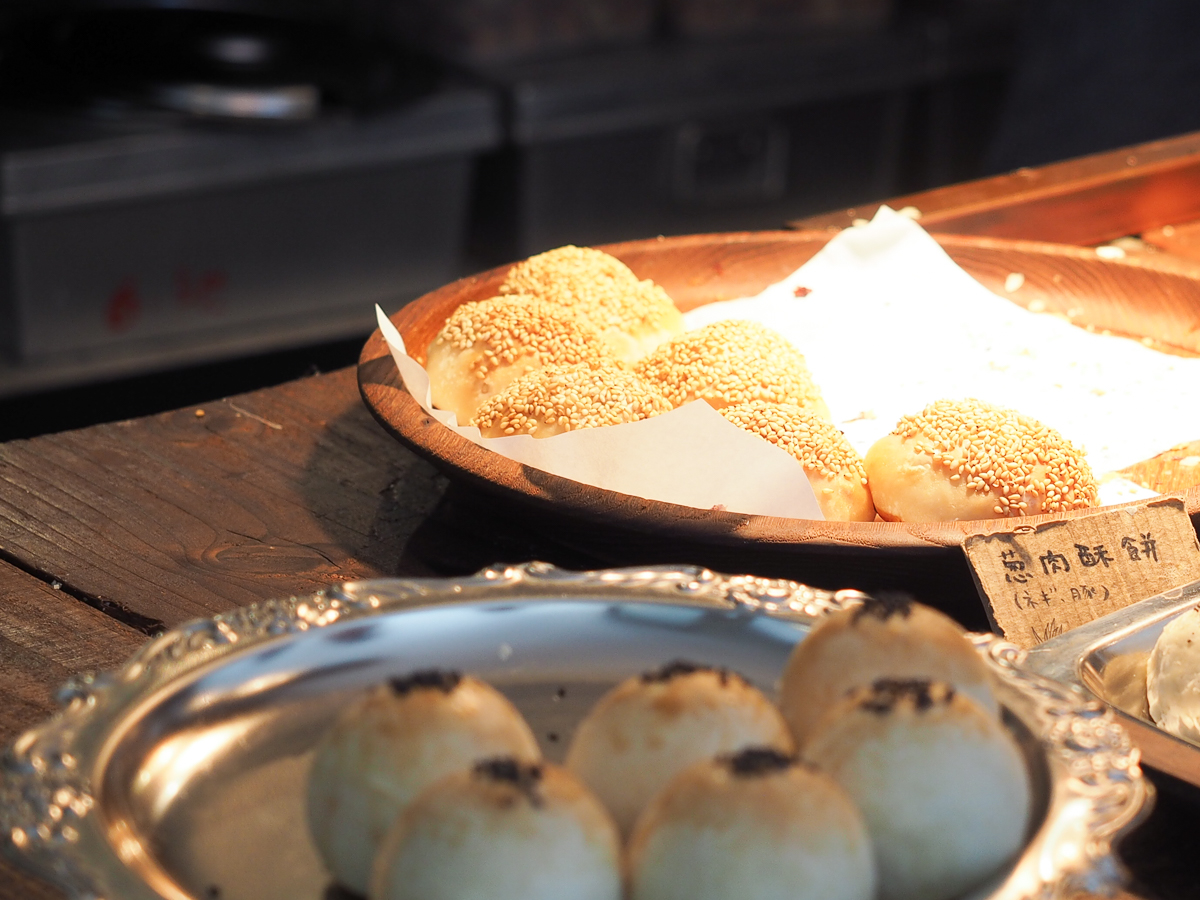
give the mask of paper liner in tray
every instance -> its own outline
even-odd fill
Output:
[[[630,495],[704,509],[719,508],[733,512],[783,517],[823,519],[820,508],[802,467],[790,454],[727,421],[705,401],[696,401],[656,417],[632,423],[567,432],[553,437],[536,439],[526,435],[484,439],[475,426],[459,426],[454,413],[432,407],[428,377],[423,367],[408,355],[400,333],[377,306],[378,324],[408,391],[429,415],[473,442],[523,464],[579,482]]]

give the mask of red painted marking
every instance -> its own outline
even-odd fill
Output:
[[[201,274],[199,281],[199,290],[202,295],[210,295],[224,289],[228,282],[228,276],[224,271],[218,270],[211,270]]]
[[[139,316],[141,311],[141,303],[136,284],[133,278],[126,278],[114,291],[109,298],[105,312],[105,321],[110,331],[121,331],[129,328]]]
[[[812,292],[812,289],[807,287],[801,286],[797,286],[794,290],[794,296],[799,297],[804,297],[808,295]]]
[[[180,266],[174,272],[176,301],[180,306],[199,309],[211,312],[218,311],[223,305],[223,299],[220,295],[228,283],[228,276],[224,271],[217,269],[207,270],[194,279],[188,267]]]

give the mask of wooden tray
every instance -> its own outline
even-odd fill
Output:
[[[957,549],[965,535],[1009,528],[1009,520],[936,523],[853,523],[775,518],[696,509],[610,492],[533,469],[472,444],[427,416],[403,389],[379,331],[365,345],[358,368],[360,390],[369,409],[385,429],[456,480],[504,496],[578,530],[578,539],[611,563],[636,564],[656,561],[699,562],[731,570],[809,579],[811,584],[841,578],[836,587],[876,587],[881,583],[856,574],[862,562],[892,567],[896,554],[915,554],[928,562],[962,556]],[[1103,258],[1091,249],[1034,242],[948,235],[937,238],[954,260],[987,287],[1024,305],[1037,300],[1081,325],[1146,339],[1159,349],[1185,356],[1200,356],[1200,266],[1153,257]],[[602,248],[623,260],[638,276],[658,281],[684,311],[710,302],[753,294],[784,277],[816,253],[831,235],[817,232],[755,232],[687,236],[620,243]],[[424,362],[424,351],[453,309],[462,303],[494,295],[507,270],[506,266],[452,283],[407,305],[392,317],[414,358]],[[1126,470],[1160,492],[1183,495],[1194,521],[1200,512],[1200,466],[1178,466],[1188,455],[1200,455],[1200,440]],[[829,554],[845,558],[846,566],[818,573],[801,561]],[[1007,294],[1004,281],[1013,272],[1025,275],[1021,289]],[[1057,517],[1029,517],[1035,523]]]

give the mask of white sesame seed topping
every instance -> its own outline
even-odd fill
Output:
[[[550,365],[521,377],[480,407],[472,421],[485,435],[527,433],[540,437],[568,431],[636,421],[669,411],[671,407],[659,391],[634,373],[611,360],[568,366]]]
[[[996,515],[1020,515],[1030,508],[1031,501],[1039,499],[1041,511],[1056,512],[1093,506],[1097,503],[1097,485],[1083,454],[1056,431],[1027,416],[971,399],[962,401],[942,400],[929,405],[919,414],[902,418],[892,433],[912,442],[914,449],[930,456],[932,465],[951,468],[945,461],[955,459],[973,476],[966,481],[967,489],[981,494],[996,493]],[[957,472],[948,476],[953,483],[958,477]],[[932,447],[936,452],[925,451],[924,447]]]
[[[861,457],[832,423],[811,412],[794,405],[782,405],[760,400],[721,408],[720,413],[731,422],[777,445],[795,457],[808,471],[819,473],[828,479],[841,475],[866,484],[866,474]]]
[[[499,289],[500,294],[523,294],[566,306],[589,321],[601,332],[611,329],[637,335],[647,331],[664,330],[672,334],[682,330],[682,319],[671,299],[661,287],[649,280],[640,280],[624,263],[607,253],[591,248],[568,245],[532,257],[512,267]]]
[[[573,364],[603,358],[605,354],[597,333],[589,324],[563,307],[521,295],[511,295],[463,304],[451,315],[434,341],[464,351],[479,345],[483,351],[473,374],[482,379],[498,366],[514,364],[521,356],[534,356],[543,363]]]
[[[774,331],[752,322],[737,320],[725,320],[679,336],[663,345],[637,363],[636,371],[652,383],[659,385],[664,395],[676,407],[695,399],[705,399],[717,408],[757,400],[797,405],[829,416],[819,390],[813,381],[803,357],[791,343]]]

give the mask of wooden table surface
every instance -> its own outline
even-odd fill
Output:
[[[453,485],[385,434],[365,410],[351,368],[164,414],[0,445],[0,744],[53,713],[55,689],[72,673],[115,667],[154,632],[259,599],[311,592],[339,581],[381,576],[464,573],[493,562],[542,558],[570,567],[587,567],[598,560],[586,547],[562,545],[500,502]],[[1158,231],[1200,218],[1200,136],[1189,137],[892,201],[923,210],[928,227],[1011,234],[1025,221],[1031,237],[1091,243]],[[1130,845],[1139,895],[1186,896],[1192,880],[1176,865],[1200,848],[1200,811],[1186,793],[1170,795]],[[59,893],[0,862],[0,899],[55,898]],[[806,227],[840,227],[867,211],[861,208],[803,222]],[[1076,218],[1074,229],[1051,224],[1055,205]]]

